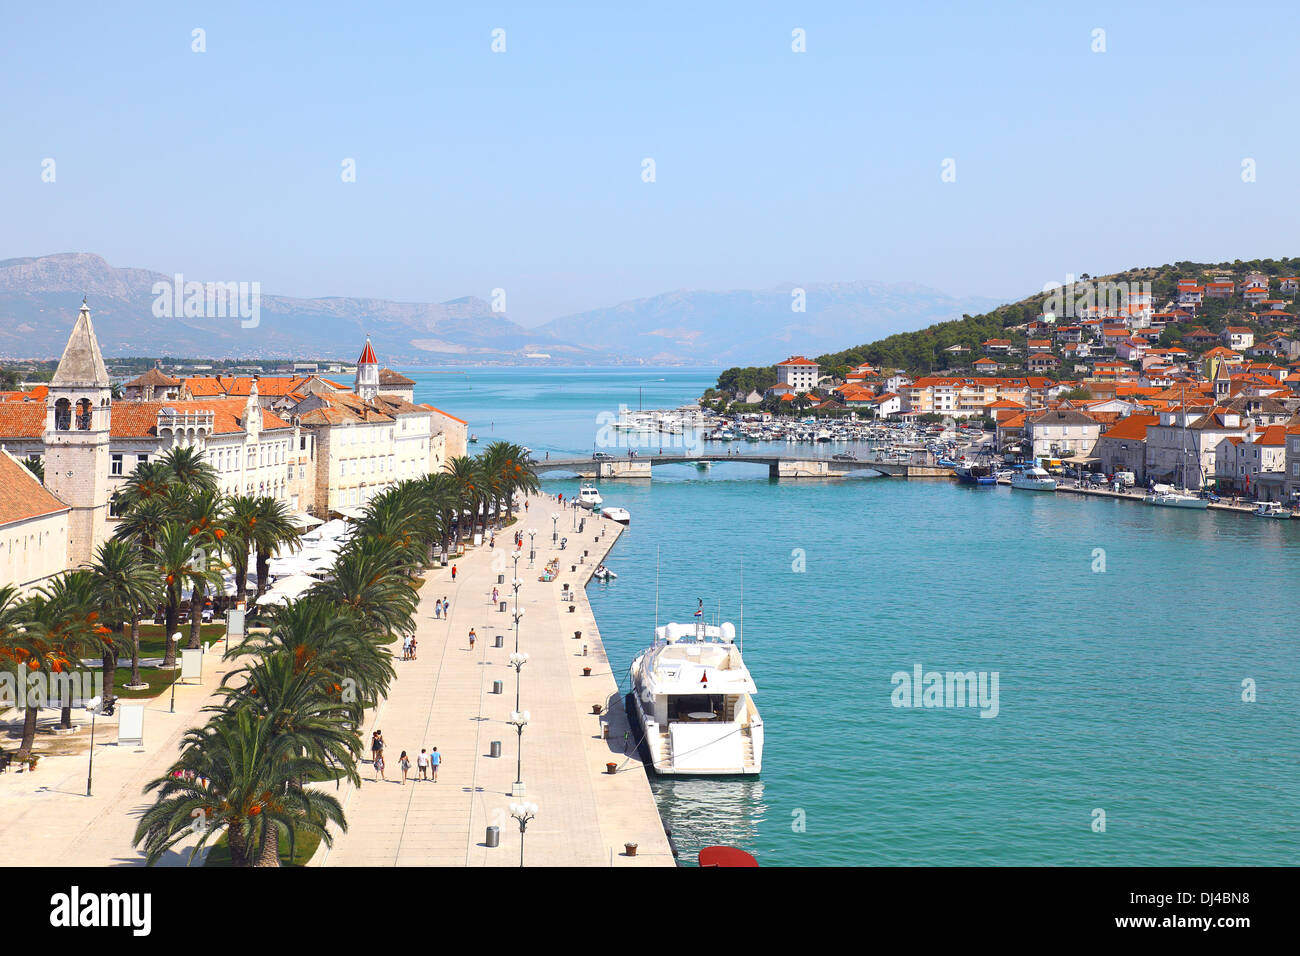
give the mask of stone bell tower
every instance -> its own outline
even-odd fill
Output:
[[[69,506],[69,567],[89,563],[96,547],[108,537],[107,522],[109,503],[111,385],[92,324],[88,307],[84,300],[62,356],[48,389],[44,442],[45,448],[44,471],[46,488]]]
[[[357,369],[354,382],[354,391],[358,396],[367,401],[373,401],[378,394],[379,382],[379,365],[368,335],[365,346],[357,362]]]

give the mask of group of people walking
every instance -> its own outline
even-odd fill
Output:
[[[442,758],[436,746],[430,749],[422,748],[414,761],[418,775],[415,779],[437,782],[437,777]],[[371,750],[375,782],[387,781],[384,752],[385,746],[381,730],[377,730],[372,733]],[[413,764],[406,750],[402,750],[398,759],[398,767],[401,772],[400,784],[405,785]]]

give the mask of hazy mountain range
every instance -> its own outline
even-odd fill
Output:
[[[792,284],[761,291],[677,291],[556,319],[527,329],[476,296],[439,303],[408,303],[359,298],[302,299],[261,293],[258,326],[246,328],[239,317],[214,318],[156,317],[154,285],[174,277],[146,270],[114,267],[95,254],[71,253],[0,261],[0,358],[46,358],[59,356],[83,294],[88,297],[102,349],[107,356],[237,357],[354,359],[366,334],[370,334],[385,364],[596,364],[723,365],[771,364],[793,353],[817,354],[997,306],[997,300],[980,297],[955,298],[924,286],[865,281],[806,285],[806,312],[792,311]],[[187,283],[205,277],[185,275]],[[550,358],[527,358],[542,352]]]

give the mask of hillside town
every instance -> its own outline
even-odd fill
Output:
[[[702,402],[733,414],[825,416],[876,419],[905,423],[959,421],[981,424],[993,434],[992,449],[1001,456],[1062,461],[1083,472],[1132,474],[1138,484],[1167,483],[1193,491],[1208,490],[1256,500],[1294,504],[1300,497],[1300,344],[1294,311],[1300,277],[1250,272],[1241,277],[1215,276],[1208,281],[1179,280],[1175,299],[1158,311],[1149,291],[1122,289],[1120,295],[1082,297],[1067,303],[1069,316],[1048,312],[974,348],[955,344],[943,350],[949,367],[935,373],[860,363],[839,374],[800,354],[773,366],[775,380],[761,389],[709,391]],[[1197,322],[1208,300],[1228,300],[1232,307],[1216,332]],[[1176,342],[1170,342],[1170,329],[1183,329]]]
[[[291,375],[170,375],[158,365],[115,389],[99,346],[88,305],[83,303],[51,381],[0,394],[0,581],[27,590],[65,570],[89,563],[100,544],[112,537],[122,512],[123,493],[134,471],[177,448],[192,449],[214,470],[218,492],[273,499],[305,526],[332,518],[356,518],[370,499],[406,479],[443,472],[446,463],[467,453],[466,422],[431,405],[414,403],[414,381],[380,365],[369,338],[364,343],[350,384],[307,371]]]

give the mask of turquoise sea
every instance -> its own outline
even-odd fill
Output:
[[[739,623],[743,572],[745,658],[756,678],[766,734],[763,774],[756,780],[658,780],[654,787],[684,863],[704,844],[733,843],[754,852],[764,864],[1047,865],[1295,864],[1300,861],[1300,630],[1296,623],[1300,523],[1150,508],[1131,503],[878,478],[777,483],[759,466],[723,463],[706,473],[691,466],[664,466],[651,482],[606,482],[601,494],[631,512],[633,521],[607,561],[620,578],[588,589],[608,652],[620,672],[653,635],[658,561],[658,621],[689,619],[700,597],[712,614]],[[481,445],[500,437],[529,445],[537,456],[591,452],[601,417],[620,406],[668,407],[690,401],[715,380],[716,370],[483,369],[449,375],[415,371],[416,397],[468,420]],[[984,719],[978,709],[894,707],[892,675],[925,670],[998,672],[998,714]],[[576,493],[577,480],[552,479],[545,489]],[[1243,682],[1253,682],[1258,700],[1243,702]]]

